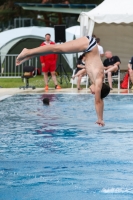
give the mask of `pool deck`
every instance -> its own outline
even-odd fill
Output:
[[[75,88],[71,89],[73,88],[65,88],[56,90],[52,88],[51,87],[48,91],[44,91],[44,89],[42,88],[36,88],[35,90],[29,89],[31,88],[27,89],[23,90],[24,89],[14,88],[0,88],[0,100],[2,100],[9,97],[10,96],[18,94],[37,94],[35,93],[45,94],[43,93],[48,94],[52,93],[59,94],[89,94],[90,92],[89,87],[88,89],[84,89],[79,91]],[[126,94],[133,95],[133,90],[121,89],[119,90],[115,88],[112,90],[111,90],[110,94]]]

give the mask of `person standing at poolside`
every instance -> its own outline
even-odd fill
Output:
[[[91,93],[95,95],[95,107],[97,115],[98,120],[97,118],[96,124],[100,126],[104,126],[103,115],[103,111],[104,105],[103,98],[107,96],[109,94],[110,90],[109,86],[103,83],[104,75],[104,69],[103,64],[100,57],[96,41],[93,37],[88,36],[84,36],[84,37],[79,38],[65,43],[53,45],[47,45],[39,47],[32,49],[23,49],[23,50],[18,56],[16,60],[16,65],[20,65],[21,64],[32,57],[38,56],[41,55],[45,55],[55,53],[59,54],[62,53],[71,53],[84,52],[85,54],[86,60],[85,65],[87,73],[91,80],[93,84],[90,87]]]
[[[98,47],[99,53],[101,57],[104,57],[104,52],[103,48],[100,44],[100,38],[96,38],[96,40]]]
[[[55,85],[55,89],[61,89],[61,88],[57,83],[57,81],[55,73],[56,68],[57,56],[56,54],[49,54],[51,55],[47,55],[43,56],[45,55],[40,56],[40,60],[42,68],[42,72],[44,73],[44,78],[45,88],[43,89],[48,90],[48,72],[50,72],[52,77],[52,79]],[[55,45],[55,43],[49,39],[51,39],[51,36],[48,32],[45,36],[45,41],[39,46],[50,45]]]

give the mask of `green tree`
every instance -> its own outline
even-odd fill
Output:
[[[30,10],[26,10],[22,9],[22,7],[14,3],[27,3],[27,0],[17,0],[19,1],[13,0],[0,0],[0,23],[7,23],[15,18],[22,17],[28,18],[32,18],[36,20],[40,20],[44,22],[46,26],[48,26],[53,23],[50,19],[51,15],[55,20],[56,25],[57,24],[61,24],[62,22],[62,16],[64,16],[64,13],[63,15],[60,13],[50,13],[34,11]],[[70,3],[77,4],[99,4],[104,0],[69,0]],[[43,1],[41,0],[30,0],[29,3],[40,3]],[[61,0],[49,0],[50,3],[60,3],[63,1]],[[40,14],[44,16],[43,19],[37,19],[37,15]]]
[[[6,1],[4,0],[4,3],[1,2],[0,11],[0,20],[1,22],[5,22],[13,19],[17,17],[29,17],[33,18],[35,17],[35,13],[37,12],[29,11],[23,9],[19,6],[15,4],[17,2],[13,0],[6,0]],[[33,3],[38,3],[41,1],[37,0],[31,0],[30,3],[35,2]],[[21,3],[27,2],[27,0],[19,0],[20,4]]]

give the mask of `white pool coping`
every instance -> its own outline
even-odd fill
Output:
[[[23,90],[22,88],[21,90],[18,88],[0,88],[0,101],[1,101],[14,95],[22,94],[26,95],[27,94],[77,94],[81,95],[86,94],[90,94],[90,92],[89,88],[87,89],[83,88],[85,89],[79,91],[75,88],[63,88],[59,90],[54,90],[56,89],[51,88],[47,91],[43,91],[45,90],[42,88],[36,88],[35,90],[29,89]],[[112,90],[111,91],[109,95],[133,95],[133,90],[121,89],[119,90],[115,88]]]
[[[0,97],[0,101],[1,101],[12,96],[13,95],[4,95]]]

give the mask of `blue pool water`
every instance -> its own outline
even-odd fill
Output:
[[[44,106],[42,103],[42,98],[47,96],[38,94],[39,95],[20,95],[11,97],[0,102],[0,192],[0,200],[90,200],[133,200],[133,100],[133,96],[123,95],[109,95],[105,100],[104,118],[106,125],[105,127],[99,127],[95,124],[96,118],[95,110],[93,105],[94,99],[92,95],[86,94],[83,95],[79,94],[56,94],[47,95],[50,99],[50,106]]]

